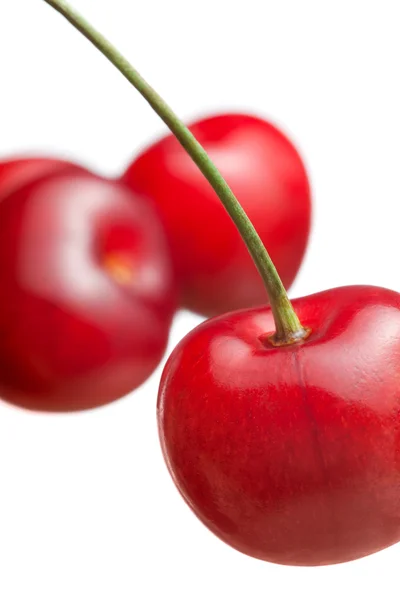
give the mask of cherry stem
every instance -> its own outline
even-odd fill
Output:
[[[168,127],[204,175],[215,191],[235,224],[253,259],[264,282],[268,295],[275,323],[276,331],[270,338],[271,343],[275,345],[283,345],[290,344],[305,338],[309,333],[302,326],[293,308],[283,284],[269,255],[255,229],[230,188],[204,149],[188,129],[172,110],[158,94],[106,38],[94,28],[76,11],[63,0],[43,0],[61,14],[95,46],[121,73],[141,94]]]

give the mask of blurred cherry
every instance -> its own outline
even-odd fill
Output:
[[[229,218],[217,195],[199,169],[173,136],[169,135],[146,150],[132,163],[123,178],[132,190],[150,199],[161,215],[170,244],[174,263],[182,290],[182,302],[188,308],[208,316],[239,308],[254,306],[265,302],[264,286],[236,228]],[[225,114],[204,119],[193,123],[188,127],[216,165],[238,199],[267,248],[285,286],[291,285],[300,267],[309,236],[311,209],[309,181],[302,161],[297,151],[285,135],[267,121],[245,114]]]
[[[54,174],[35,181],[16,190],[0,202],[0,397],[15,404],[32,409],[56,411],[92,408],[119,398],[139,386],[156,368],[165,350],[175,303],[175,290],[168,252],[162,229],[151,208],[123,186],[86,173]]]

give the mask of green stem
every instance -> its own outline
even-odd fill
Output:
[[[188,153],[214,189],[237,227],[256,265],[265,284],[274,318],[277,333],[271,338],[272,343],[283,345],[292,343],[305,337],[307,333],[302,326],[293,308],[278,274],[262,242],[252,224],[228,185],[201,145],[177,116],[158,94],[108,40],[88,23],[85,19],[63,0],[43,0],[61,14],[95,46],[124,76],[140,93],[147,101],[169,128],[183,147]]]

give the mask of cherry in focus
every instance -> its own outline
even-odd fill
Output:
[[[45,157],[21,157],[0,161],[0,199],[29,183],[48,175],[60,173],[88,172],[84,168],[71,162],[60,159]]]
[[[132,194],[125,186],[85,173],[54,174],[32,182],[16,190],[0,202],[0,398],[30,409],[54,411],[86,409],[98,406],[123,396],[141,384],[157,366],[164,352],[175,305],[175,287],[166,243],[161,226],[150,207]]]
[[[133,191],[152,200],[161,214],[170,244],[178,280],[182,286],[183,303],[186,307],[210,317],[231,310],[264,304],[266,297],[265,290],[256,268],[237,230],[211,186],[174,137],[169,135],[142,153],[129,168],[123,178]],[[291,285],[299,269],[306,247],[309,234],[311,213],[310,188],[307,175],[300,156],[289,140],[277,129],[268,122],[251,116],[236,114],[227,114],[208,118],[194,123],[188,127],[205,149],[228,183],[255,227],[268,250],[285,286]]]
[[[354,560],[400,541],[400,295],[386,289],[356,286],[331,290],[293,301],[293,306],[303,325],[312,329],[311,335],[301,343],[283,347],[272,347],[267,337],[275,329],[270,309],[257,308],[225,315],[205,322],[185,337],[172,354],[165,368],[159,393],[158,416],[160,436],[166,461],[175,482],[186,501],[200,519],[220,538],[238,550],[259,559],[290,565],[324,565]]]

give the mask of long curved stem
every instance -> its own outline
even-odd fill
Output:
[[[183,123],[159,95],[107,39],[94,28],[76,11],[63,0],[43,0],[61,14],[95,46],[124,76],[140,93],[147,101],[169,128],[183,147],[188,153],[214,189],[239,231],[252,257],[265,284],[274,318],[276,329],[272,342],[280,345],[289,344],[305,337],[306,333],[299,320],[293,308],[278,274],[264,246],[255,229],[230,188],[203,148]]]

